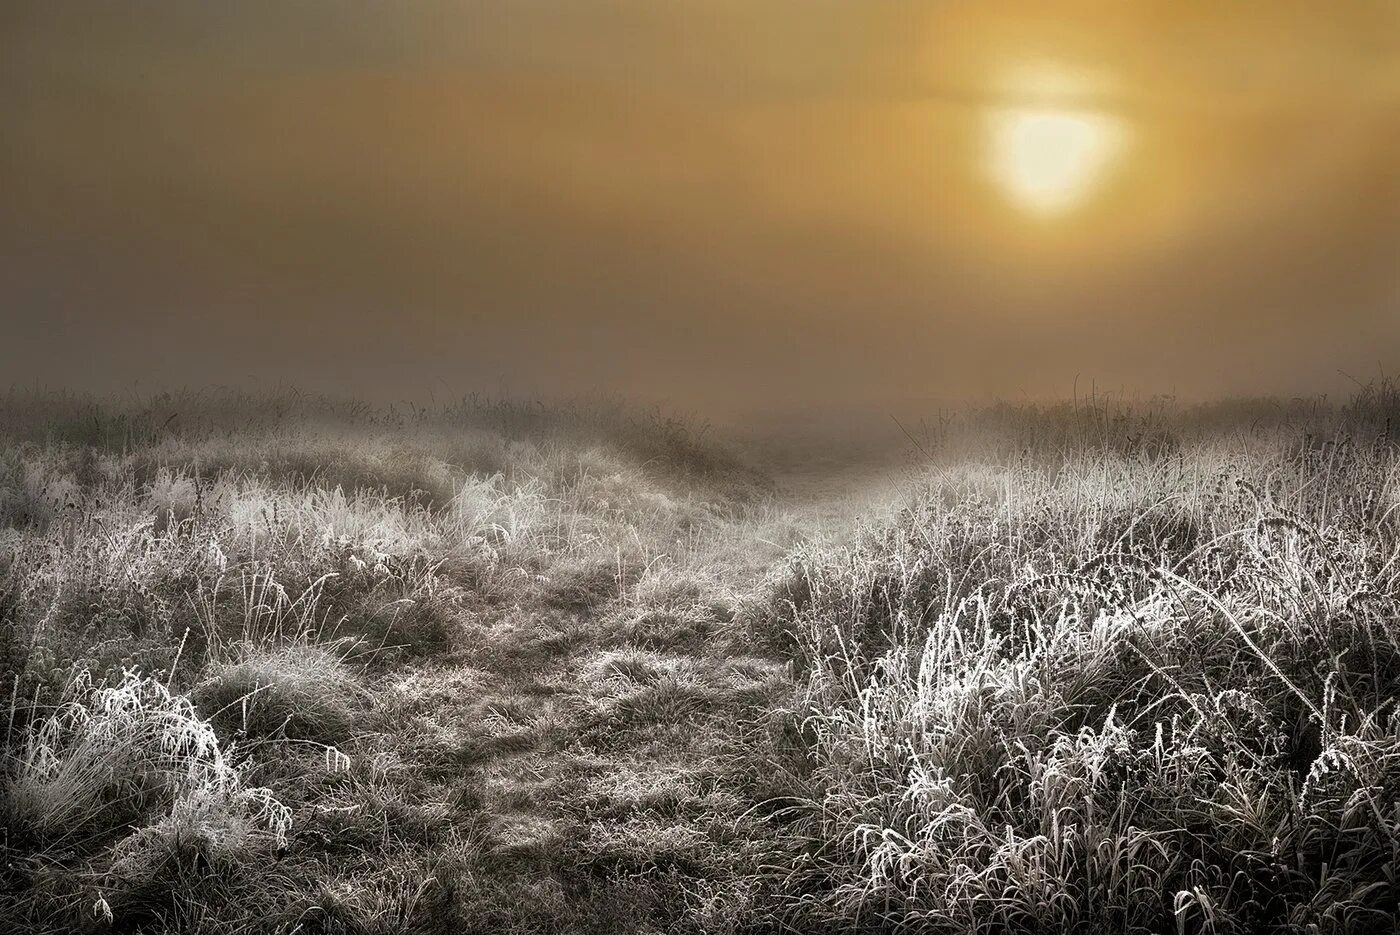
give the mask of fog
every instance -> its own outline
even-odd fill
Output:
[[[1400,13],[1394,3],[1277,4],[917,3],[757,0],[672,4],[625,0],[375,3],[19,2],[0,12],[0,370],[7,383],[97,390],[284,383],[375,398],[606,393],[707,412],[902,406],[915,400],[1060,397],[1089,385],[1137,395],[1333,394],[1400,365]],[[989,119],[1009,107],[1106,114],[1123,127],[1125,145],[1080,204],[1051,218],[1024,210],[989,171]],[[1028,68],[1074,80],[1015,84]]]

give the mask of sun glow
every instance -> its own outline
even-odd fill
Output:
[[[997,112],[991,119],[991,165],[993,176],[1009,196],[1024,209],[1042,215],[1062,214],[1083,203],[1092,193],[1124,146],[1123,131],[1115,119],[1093,113],[1030,109]]]
[[[1004,73],[999,89],[1008,102],[988,113],[989,170],[994,180],[1017,206],[1030,213],[1049,216],[1066,213],[1085,202],[1103,182],[1108,171],[1125,149],[1127,133],[1118,117],[1083,105],[1105,90],[1104,77],[1056,63],[1024,63]]]

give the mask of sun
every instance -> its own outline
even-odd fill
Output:
[[[993,179],[1011,201],[1027,213],[1045,216],[1062,215],[1083,204],[1104,182],[1112,166],[1122,158],[1128,139],[1125,125],[1115,114],[1084,105],[1111,92],[1112,85],[1105,76],[1064,62],[1022,61],[1002,71],[995,85],[1004,102],[987,112],[988,168]]]
[[[1016,109],[998,111],[990,117],[991,174],[1009,197],[1025,210],[1045,216],[1063,214],[1083,203],[1094,191],[1124,146],[1123,132],[1114,118],[1090,112],[1062,111],[1046,109]]]

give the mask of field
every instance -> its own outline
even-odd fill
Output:
[[[1400,397],[1382,384],[1345,401],[1007,405],[947,415],[880,450],[817,434],[801,445],[605,404],[529,405],[476,399],[428,409],[380,408],[294,394],[195,393],[122,403],[16,391],[0,400],[0,688],[7,696],[0,796],[0,930],[247,933],[976,932],[1381,932],[1400,925],[1400,442],[1391,435]]]

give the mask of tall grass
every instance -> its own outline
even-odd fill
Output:
[[[62,395],[14,394],[0,401],[0,688],[8,697],[0,778],[0,929],[7,931],[495,931],[1364,932],[1394,929],[1400,856],[1400,453],[1390,435],[1397,394],[1380,385],[1346,403],[1246,401],[1192,409],[1167,401],[994,408],[907,428],[926,469],[901,501],[852,538],[848,520],[875,496],[819,503],[888,453],[830,453],[842,483],[801,477],[792,501],[694,424],[605,406],[546,407],[477,400],[430,409],[383,409],[287,393],[259,399],[218,392],[109,403]]]
[[[85,675],[75,679],[59,708],[31,724],[18,746],[6,788],[8,826],[17,839],[71,846],[90,835],[99,837],[165,804],[189,809],[194,802],[243,810],[275,840],[284,841],[289,819],[286,809],[264,789],[243,786],[238,770],[226,758],[213,728],[196,714],[190,702],[154,680],[129,672],[117,686],[95,687]]]
[[[1352,932],[1390,930],[1396,923],[1400,836],[1400,453],[1377,418],[1324,442],[1287,427],[1204,433],[1187,444],[1127,445],[1123,436],[1085,436],[1016,416],[1038,439],[981,462],[960,459],[935,468],[899,518],[849,547],[808,547],[776,583],[770,606],[791,632],[806,679],[805,711],[814,769],[807,797],[791,806],[811,844],[785,881],[805,926],[927,932]]]
[[[765,491],[763,480],[687,423],[602,406],[522,407],[484,401],[406,412],[288,394],[263,399],[215,392],[114,403],[58,395],[13,394],[0,400],[0,681],[7,699],[0,778],[0,930],[51,932],[90,929],[233,932],[411,930],[463,931],[473,914],[488,928],[553,930],[566,916],[563,898],[518,899],[519,892],[544,893],[567,864],[546,793],[514,793],[510,767],[486,776],[476,763],[542,749],[554,757],[594,727],[613,688],[567,682],[629,616],[625,608],[656,568],[676,568],[705,541],[735,524]],[[736,703],[752,703],[718,667],[667,662],[687,678],[649,710],[634,698],[627,711],[639,739],[665,715],[666,698],[698,699],[714,684]],[[624,890],[674,916],[649,884],[608,885],[592,913],[603,916]],[[500,854],[526,855],[543,866],[538,880],[506,861]],[[558,714],[530,713],[551,692],[570,695]],[[401,698],[395,686],[422,683],[433,704]]]

